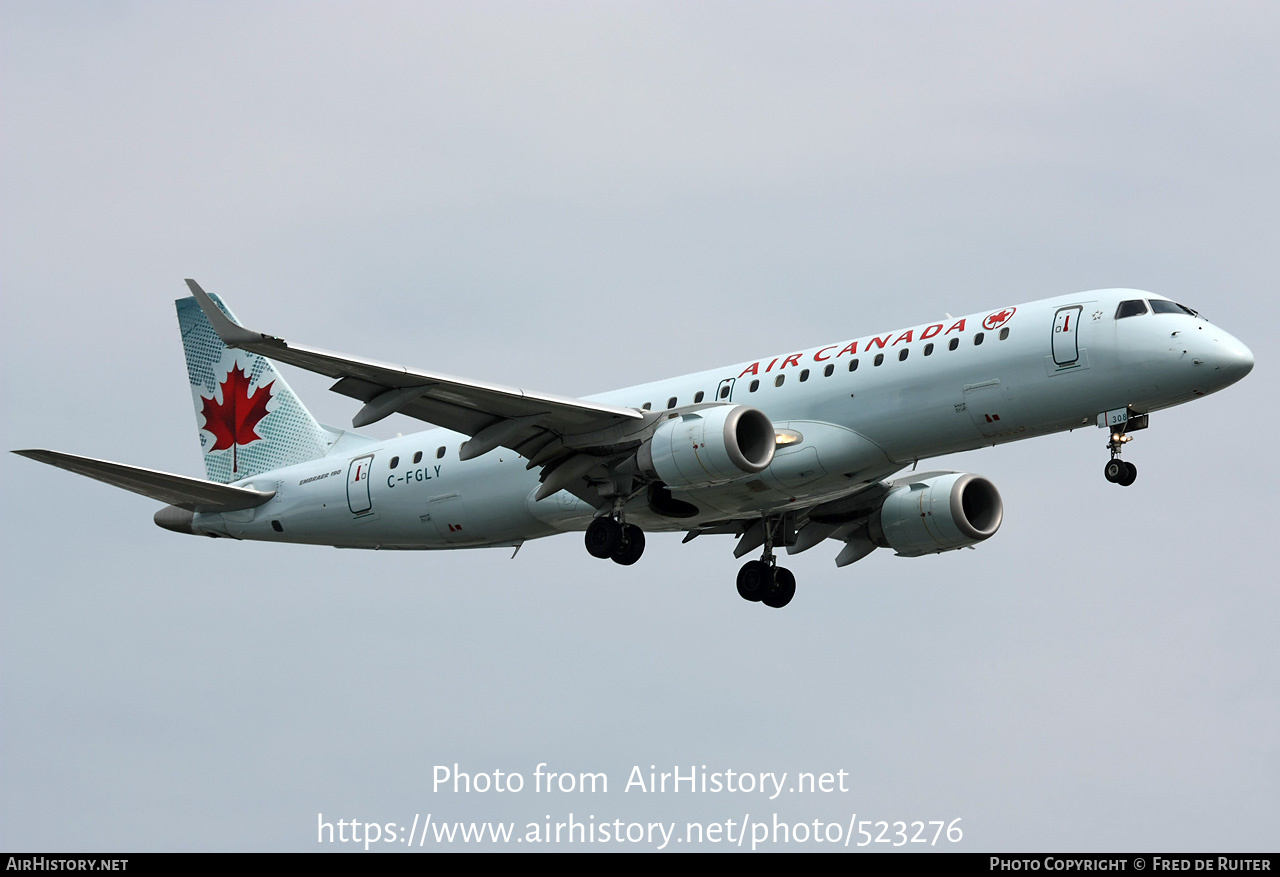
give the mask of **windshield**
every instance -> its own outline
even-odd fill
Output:
[[[1150,301],[1151,310],[1157,314],[1168,313],[1189,315],[1193,317],[1200,316],[1197,312],[1180,304],[1166,300],[1154,299]]]

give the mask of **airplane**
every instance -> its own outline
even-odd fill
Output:
[[[841,546],[834,563],[844,567],[883,547],[907,558],[974,546],[997,533],[1004,510],[997,488],[981,475],[915,469],[921,459],[1095,425],[1108,431],[1105,480],[1129,487],[1138,473],[1121,451],[1154,412],[1221,390],[1246,376],[1255,364],[1250,348],[1194,311],[1163,296],[1132,289],[1102,289],[990,310],[776,355],[582,399],[561,397],[326,352],[243,327],[220,299],[187,280],[191,296],[176,302],[207,480],[41,449],[13,452],[168,503],[153,518],[160,527],[184,534],[365,549],[519,548],[526,540],[581,530],[589,554],[627,566],[641,559],[647,531],[735,535],[735,557],[762,551],[737,573],[737,592],[746,600],[781,609],[796,595],[796,577],[777,563],[776,552],[799,553],[831,540]],[[362,403],[349,431],[319,424],[276,370],[279,362],[335,378],[332,390]],[[424,421],[434,429],[380,440],[357,431],[395,412]]]

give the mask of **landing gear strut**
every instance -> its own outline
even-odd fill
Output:
[[[1132,437],[1122,432],[1117,432],[1112,434],[1107,446],[1111,456],[1104,468],[1104,476],[1107,481],[1125,486],[1130,486],[1137,480],[1137,467],[1133,464],[1120,459],[1120,454],[1125,443],[1132,440]]]
[[[772,608],[781,608],[787,605],[795,595],[796,587],[795,577],[789,570],[777,566],[773,553],[773,532],[780,521],[766,522],[766,535],[764,551],[760,560],[747,562],[739,571],[736,584],[739,595],[744,599],[753,602],[760,602]]]
[[[585,544],[588,552],[594,557],[602,559],[609,558],[622,565],[630,565],[638,561],[644,551],[645,543],[644,533],[638,526],[631,524],[623,524],[613,517],[600,517],[592,521],[585,532]]]

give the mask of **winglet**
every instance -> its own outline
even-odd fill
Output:
[[[281,341],[263,333],[252,331],[236,323],[227,317],[207,293],[192,279],[187,278],[186,283],[213,328],[226,346],[232,348],[240,348],[244,343],[267,341]]]

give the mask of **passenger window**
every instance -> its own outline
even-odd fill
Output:
[[[924,356],[930,356],[934,349],[934,343],[928,343],[924,349]]]
[[[652,402],[645,402],[642,406],[642,410],[647,410],[645,411],[651,410],[652,406]]]
[[[719,394],[719,398],[724,399],[728,397],[731,389],[730,384],[726,384],[720,388]]]
[[[959,338],[954,338],[950,341],[948,346],[949,350],[953,351],[957,349],[959,345]]]
[[[757,391],[759,387],[759,379],[754,379],[756,380],[752,380],[749,386],[749,392],[753,393]]]
[[[413,459],[413,463],[417,464],[421,462],[423,455],[424,454],[421,451],[415,452]]]
[[[390,469],[395,469],[398,467],[399,459],[398,455],[391,458],[389,465]]]
[[[859,361],[856,357],[850,361],[848,369],[851,373],[857,370]]]
[[[1121,302],[1117,309],[1115,317],[1117,319],[1139,315],[1147,314],[1147,307],[1145,302],[1141,300],[1130,300]]]
[[[670,397],[667,404],[667,408],[670,409],[676,407],[677,401],[677,397]]]
[[[907,359],[909,352],[909,348],[904,348],[899,354],[899,362],[904,361]]]
[[[1001,329],[999,336],[1000,341],[1006,340],[1009,336],[1009,329],[1010,328],[1006,327]]]
[[[824,369],[824,376],[829,377],[833,374],[834,370],[834,364],[828,364]]]
[[[695,404],[703,402],[704,397],[704,391],[697,391],[694,398],[694,402]]]
[[[974,340],[973,342],[976,347],[982,344],[984,339],[984,333],[980,332],[974,336]]]
[[[800,374],[799,381],[803,382],[807,381],[810,373],[808,369],[804,369]]]
[[[884,359],[884,354],[876,354],[873,364],[875,367],[879,367],[883,363]]]
[[[775,382],[775,387],[780,387],[783,385],[785,378],[785,374],[781,374],[776,377]]]
[[[446,447],[442,446],[437,449],[436,456],[437,459],[442,459],[445,454]]]

